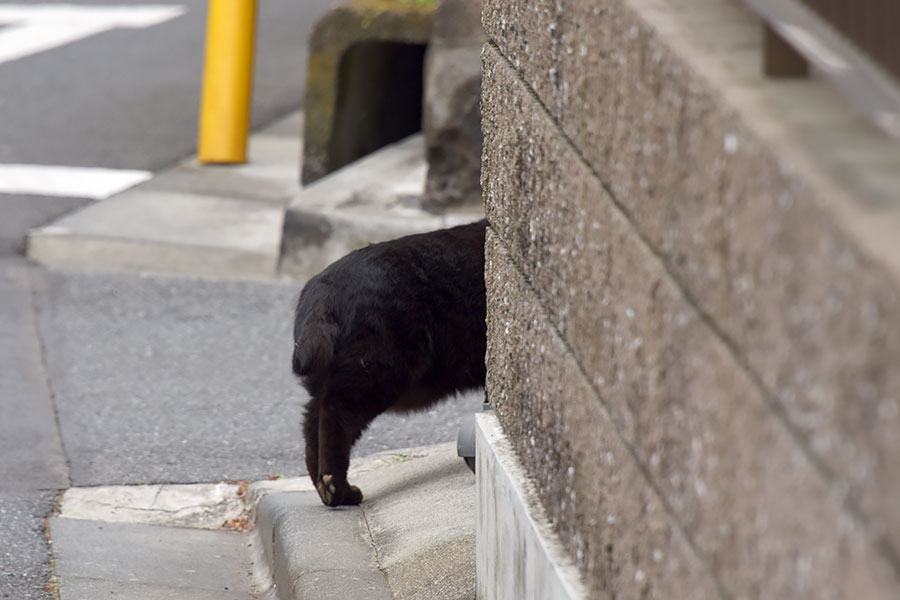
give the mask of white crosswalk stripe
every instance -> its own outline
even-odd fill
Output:
[[[119,27],[140,28],[153,26],[184,14],[186,9],[178,5],[162,6],[143,5],[105,6],[53,4],[24,5],[17,4],[0,5],[0,25],[6,25],[0,33],[0,64],[46,50]]]
[[[99,200],[107,198],[145,181],[153,176],[152,172],[141,170],[115,169],[82,167],[10,164],[0,165],[0,193],[51,196],[79,197]]]

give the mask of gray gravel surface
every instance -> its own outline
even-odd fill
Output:
[[[269,474],[296,475],[304,473],[300,427],[302,406],[307,398],[290,371],[293,307],[301,285],[292,283],[257,283],[119,275],[51,274],[47,275],[38,306],[39,327],[47,349],[48,369],[73,485],[211,481],[235,479],[259,479]],[[454,440],[462,414],[480,409],[480,397],[471,396],[447,402],[428,412],[406,417],[384,415],[365,433],[356,448],[357,456],[388,449]]]
[[[43,519],[49,515],[56,501],[57,491],[10,492],[0,491],[0,519],[3,523],[0,552],[0,598],[15,600],[29,600],[34,599],[49,600],[56,597],[43,585],[50,580],[51,570],[48,545],[44,534],[45,528]]]

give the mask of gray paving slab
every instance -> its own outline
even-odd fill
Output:
[[[140,243],[178,244],[203,248],[230,248],[256,254],[277,253],[278,237],[281,226],[280,211],[276,208],[205,195],[158,191],[148,192],[142,188],[128,191],[112,199],[98,203],[63,218],[48,229],[48,235],[75,235],[88,238],[109,238]]]
[[[284,136],[267,131],[251,137],[249,150],[251,163],[246,165],[199,165],[194,157],[183,161],[136,188],[146,192],[156,190],[167,192],[194,193],[217,197],[237,199],[282,207],[300,190],[297,175],[297,161],[302,148],[299,138]],[[283,120],[292,123],[298,120],[297,113]],[[280,121],[274,127],[281,128]]]
[[[169,598],[214,597],[245,600],[252,597],[250,538],[238,533],[145,525],[128,524],[54,517],[50,521],[56,575],[59,579],[61,600],[77,600],[101,597],[103,589],[111,592],[118,598],[139,600],[149,594]]]
[[[290,476],[304,473],[300,423],[306,396],[290,371],[294,304],[301,285],[294,283],[256,283],[116,274],[96,275],[49,272],[38,305],[39,329],[45,341],[48,372],[53,386],[63,442],[69,458],[73,486],[137,483],[177,483],[239,479],[256,480],[271,474]],[[392,448],[422,445],[455,439],[461,415],[481,409],[481,396],[476,394],[448,401],[426,412],[407,416],[383,415],[364,433],[355,450],[358,456]]]
[[[56,501],[56,492],[44,491],[31,491],[9,492],[0,491],[0,566],[0,598],[15,600],[55,600],[50,588],[46,587],[52,576],[49,547],[46,539],[43,519],[51,513]]]
[[[274,276],[278,262],[283,215],[280,207],[204,195],[134,189],[81,209],[29,234],[28,257],[48,266],[89,270],[148,270],[166,273],[254,278]]]
[[[147,192],[154,191],[191,193],[217,197],[237,199],[273,206],[285,207],[300,190],[298,172],[302,151],[303,111],[293,111],[252,134],[248,141],[248,164],[225,164],[203,165],[193,156],[182,161],[134,189]]]
[[[208,590],[131,582],[114,581],[77,577],[66,577],[59,585],[59,600],[96,600],[106,598],[113,598],[117,600],[251,600],[254,596],[244,592],[236,592],[228,590]]]
[[[299,135],[284,135],[284,131],[300,127],[303,115],[296,111],[250,137],[250,163],[237,165],[199,165],[195,157],[184,160],[145,183],[67,215],[30,233],[27,248],[28,257],[47,266],[83,270],[123,270],[253,279],[274,277],[278,268],[285,206],[299,192],[298,163],[302,145]]]
[[[215,530],[222,529],[227,522],[237,522],[244,516],[245,506],[239,482],[225,483],[167,484],[77,487],[70,488],[63,493],[56,515],[64,518],[173,527],[186,527]]]
[[[297,111],[280,118],[267,125],[261,131],[273,136],[290,139],[298,139],[302,141],[304,124],[303,111]]]
[[[31,281],[34,271],[25,260],[16,257],[0,258],[0,366],[0,457],[0,491],[55,489],[65,488],[68,484],[67,468],[58,431],[34,313]]]

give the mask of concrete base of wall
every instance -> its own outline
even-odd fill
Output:
[[[586,590],[580,580],[577,568],[558,540],[512,447],[501,430],[498,420],[492,413],[476,414],[476,595],[477,600],[510,599],[548,599],[561,600],[587,598]]]

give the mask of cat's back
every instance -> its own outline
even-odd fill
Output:
[[[325,294],[351,299],[366,294],[414,295],[435,287],[469,287],[480,282],[483,287],[484,247],[486,220],[442,230],[410,235],[385,242],[376,243],[354,251],[335,262],[309,281],[307,287],[318,291],[318,295]]]

